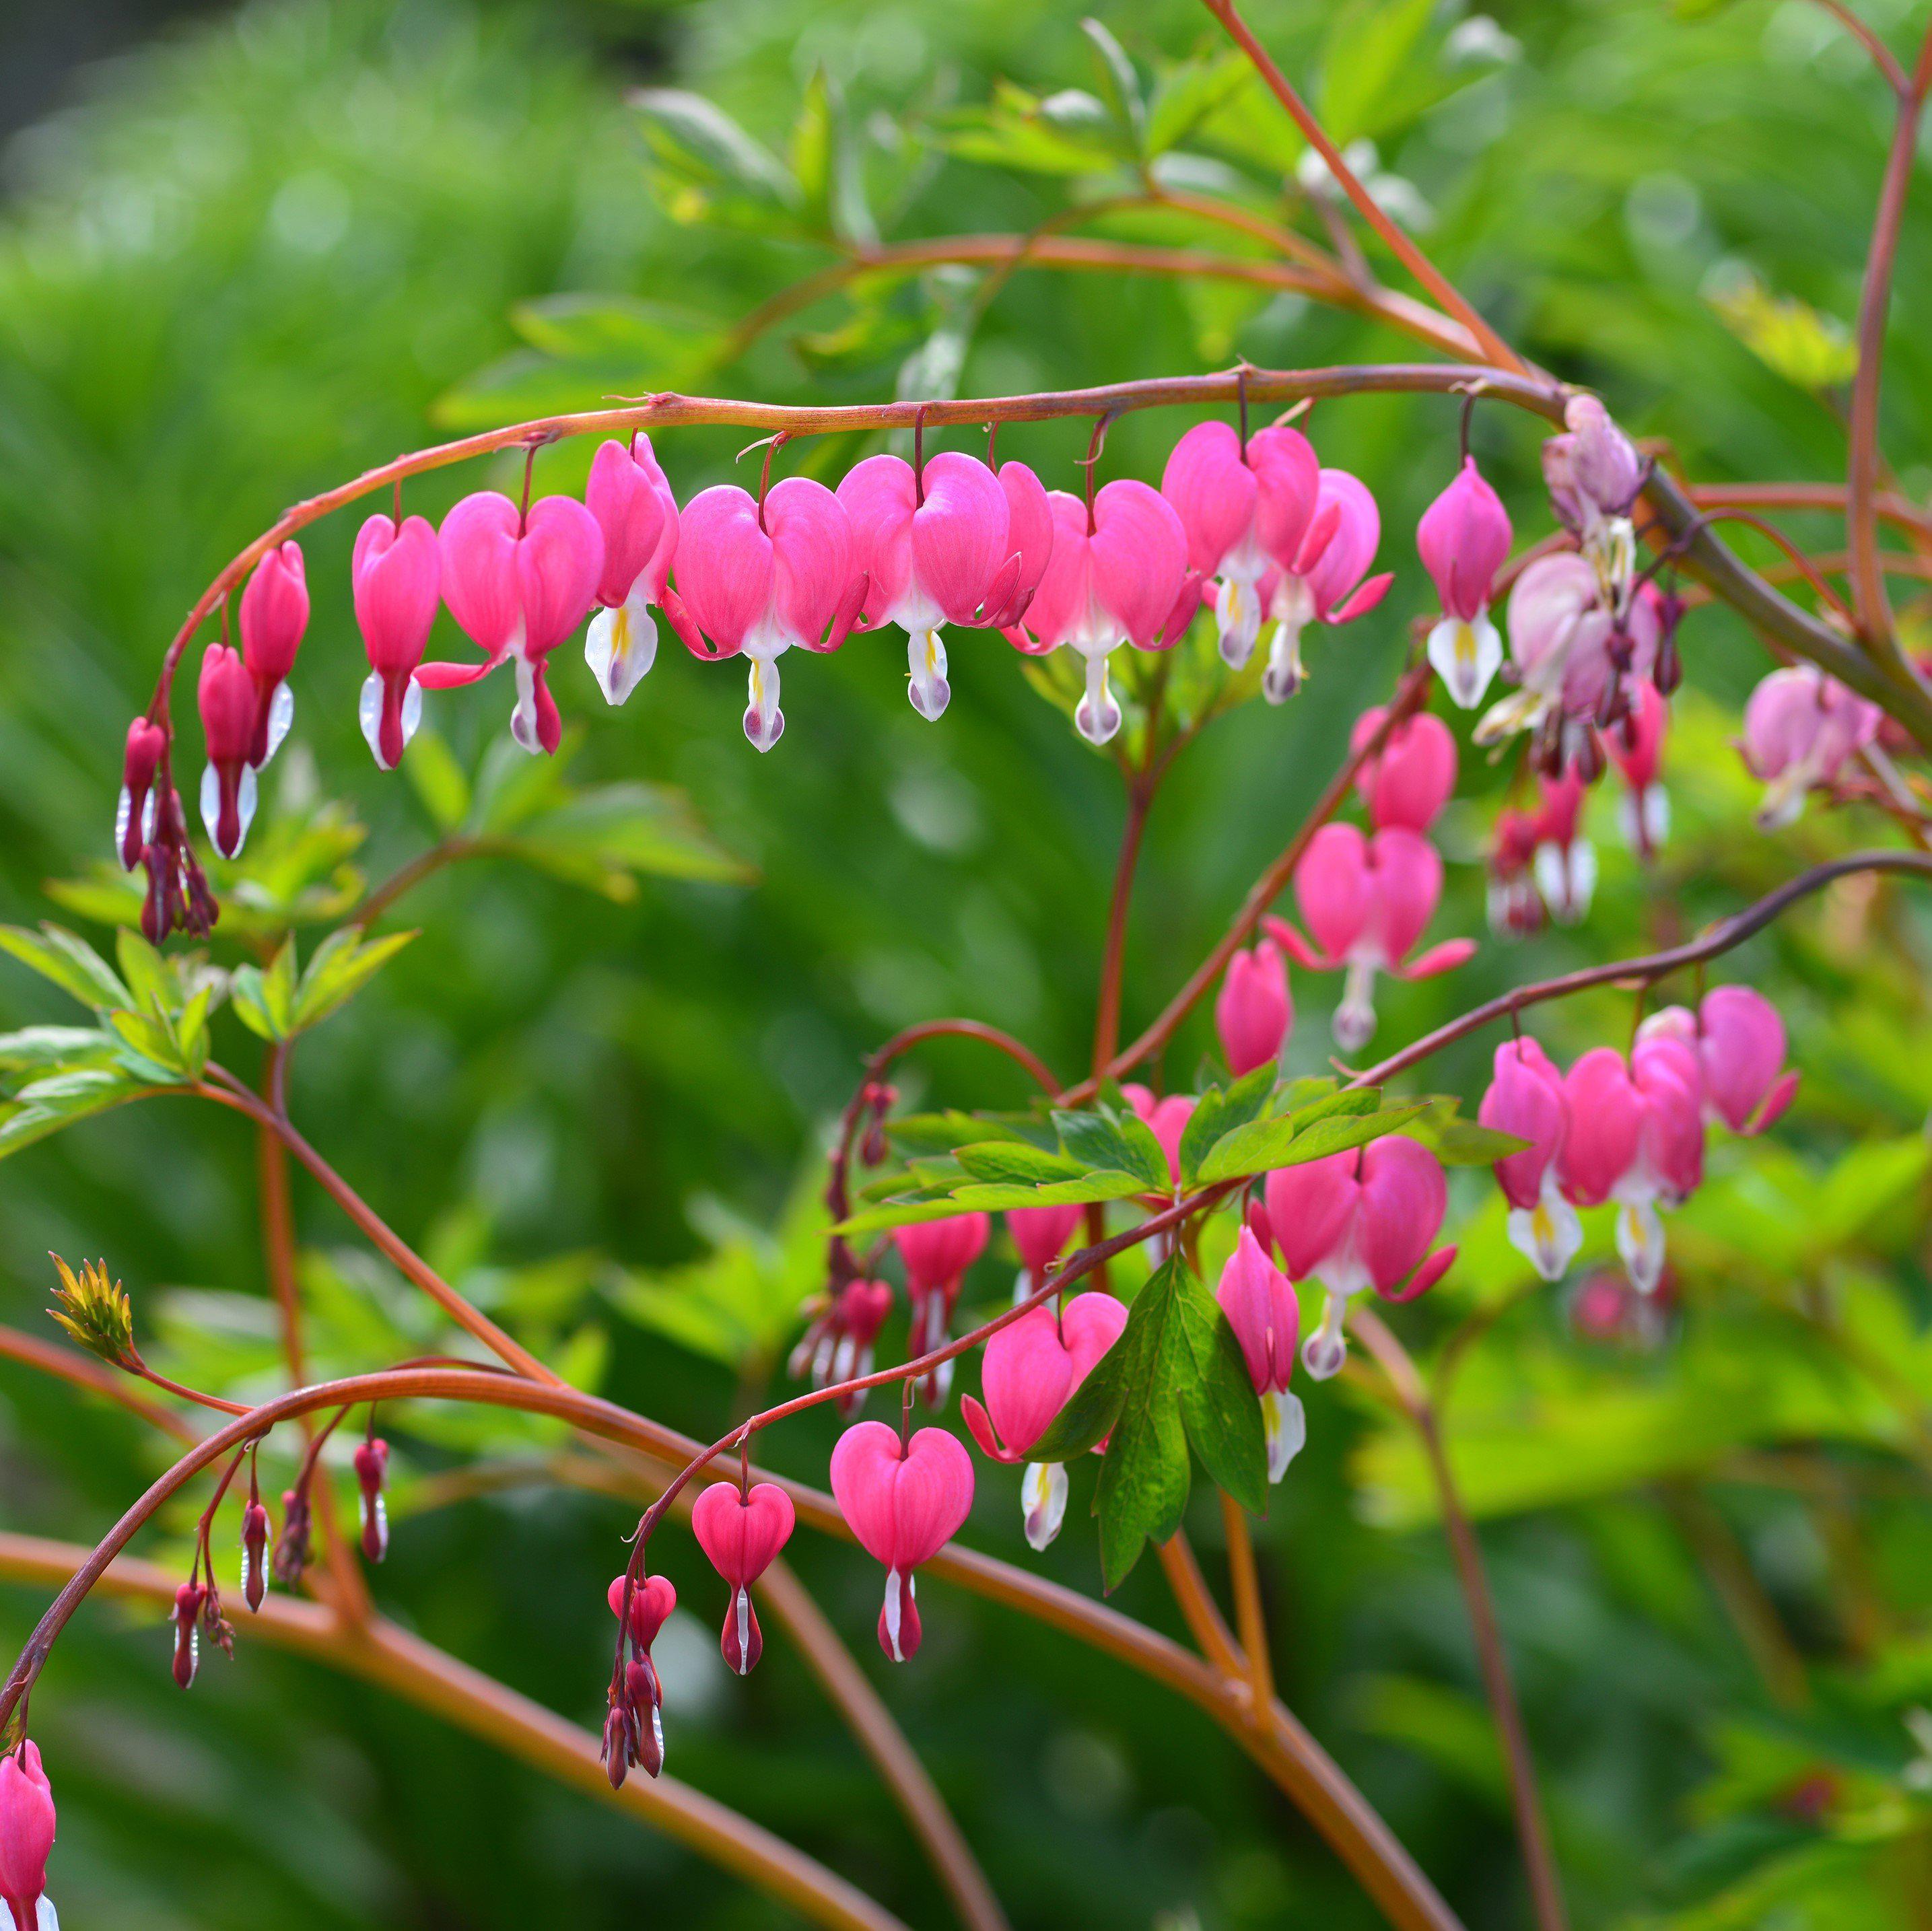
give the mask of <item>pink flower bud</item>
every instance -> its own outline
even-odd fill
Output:
[[[789,1540],[795,1523],[795,1510],[788,1494],[772,1483],[759,1483],[742,1492],[738,1485],[728,1481],[710,1485],[692,1507],[692,1528],[700,1546],[734,1592],[721,1636],[721,1651],[728,1666],[740,1675],[749,1673],[762,1654],[762,1638],[748,1591],[776,1558]]]
[[[894,1228],[892,1237],[905,1268],[910,1287],[915,1294],[953,1288],[984,1251],[992,1228],[988,1214],[969,1212]]]
[[[1023,1265],[1016,1294],[1021,1298],[1036,1290],[1063,1255],[1080,1224],[1084,1210],[1078,1205],[1009,1209],[1004,1217]]]
[[[1118,730],[1123,715],[1108,688],[1108,661],[1112,652],[1124,642],[1146,650],[1157,647],[1166,631],[1186,577],[1187,539],[1179,517],[1164,497],[1143,482],[1120,478],[1100,489],[1091,506],[1064,491],[1048,493],[1054,537],[1045,568],[1023,625],[1007,627],[1009,641],[1032,655],[1066,645],[1086,659],[1086,691],[1076,712],[1076,727],[1090,742],[1104,745]]]
[[[1442,720],[1424,711],[1396,725],[1379,751],[1366,759],[1356,775],[1356,788],[1376,829],[1400,828],[1420,833],[1428,831],[1454,793],[1457,775],[1457,754],[1454,736]],[[1376,706],[1363,713],[1351,734],[1351,751],[1358,751],[1374,736],[1387,715],[1386,707]]]
[[[1287,973],[1279,948],[1271,940],[1262,940],[1250,951],[1237,951],[1230,959],[1215,1008],[1215,1027],[1231,1071],[1238,1077],[1277,1060],[1292,1027],[1293,1009]]]
[[[1496,1162],[1495,1173],[1509,1205],[1508,1237],[1545,1280],[1558,1280],[1567,1270],[1582,1242],[1581,1222],[1558,1185],[1558,1162],[1569,1127],[1569,1103],[1562,1076],[1535,1041],[1520,1038],[1498,1046],[1494,1054],[1492,1078],[1478,1111],[1480,1125],[1529,1141],[1529,1146]]]
[[[411,515],[398,526],[388,514],[378,513],[365,520],[355,542],[351,567],[353,605],[371,670],[361,691],[358,719],[380,767],[392,770],[421,721],[422,690],[416,680],[441,597],[442,560],[436,533],[425,518]]]
[[[849,517],[834,493],[809,478],[788,476],[772,487],[762,505],[734,484],[712,486],[695,497],[682,515],[676,563],[677,592],[668,594],[664,607],[687,647],[700,656],[744,655],[748,660],[749,702],[743,721],[747,737],[761,752],[772,748],[784,730],[776,659],[793,646],[820,651],[838,649],[860,616],[868,586],[855,557]]]
[[[627,445],[612,440],[601,445],[592,463],[585,501],[604,538],[604,560],[596,599],[600,606],[586,634],[585,658],[609,703],[622,703],[655,661],[658,632],[649,607],[663,603],[680,530],[674,493],[646,436],[640,431]]]
[[[904,1661],[917,1651],[921,1633],[914,1593],[914,1571],[939,1552],[964,1522],[970,1508],[975,1480],[970,1456],[958,1440],[937,1428],[922,1428],[903,1444],[897,1432],[880,1421],[863,1421],[848,1429],[835,1447],[830,1467],[832,1490],[842,1516],[862,1546],[888,1570],[885,1600],[878,1627],[881,1648],[895,1661]]]
[[[1346,1348],[1342,1331],[1348,1299],[1370,1286],[1385,1298],[1406,1299],[1432,1286],[1453,1257],[1453,1249],[1432,1257],[1428,1252],[1446,1211],[1448,1189],[1436,1156],[1412,1140],[1392,1135],[1356,1151],[1344,1152],[1270,1173],[1264,1190],[1268,1216],[1290,1279],[1318,1279],[1328,1297],[1321,1325],[1304,1344],[1302,1360],[1312,1375],[1324,1380],[1340,1370]]]
[[[255,685],[237,653],[226,644],[210,643],[205,652],[198,684],[198,703],[209,759],[204,772],[200,802],[204,822],[217,850],[229,859],[238,855],[254,814],[257,793],[254,772],[248,760],[254,741],[257,711]]]
[[[1742,749],[1747,766],[1767,787],[1758,820],[1767,829],[1790,823],[1799,814],[1808,790],[1833,786],[1848,760],[1874,741],[1881,714],[1876,707],[1808,664],[1783,667],[1768,675],[1754,691],[1744,713]]]
[[[1580,774],[1573,769],[1559,778],[1539,777],[1540,805],[1535,820],[1535,847],[1532,865],[1538,891],[1550,913],[1560,925],[1575,925],[1588,915],[1598,870],[1594,847],[1580,832],[1587,788]]]
[[[303,556],[298,544],[290,540],[271,547],[256,565],[240,599],[239,622],[242,658],[256,690],[256,721],[248,761],[258,769],[274,754],[292,721],[293,696],[287,684],[310,613]]]
[[[982,1452],[996,1462],[1023,1462],[1092,1369],[1118,1338],[1126,1323],[1127,1308],[1110,1294],[1096,1292],[1073,1297],[1059,1314],[1046,1304],[1033,1309],[995,1333],[986,1344],[981,1372],[985,1405],[969,1396],[962,1399],[962,1414]],[[1051,1544],[1063,1520],[1068,1490],[1064,1468],[1058,1463],[1029,1463],[1022,1485],[1023,1521],[1029,1545],[1038,1551]]]
[[[1760,1133],[1780,1118],[1796,1093],[1798,1075],[1785,1068],[1786,1035],[1782,1020],[1768,1001],[1748,986],[1727,985],[1712,989],[1700,1003],[1696,1046],[1702,1076],[1704,1096],[1710,1108],[1732,1131],[1744,1134]]]
[[[1654,856],[1668,837],[1670,800],[1660,780],[1661,753],[1668,727],[1668,703],[1653,684],[1640,682],[1634,688],[1630,710],[1621,722],[1604,734],[1607,751],[1626,782],[1627,793],[1619,801],[1619,823],[1627,844],[1646,860]]]
[[[1262,1409],[1269,1480],[1277,1483],[1306,1441],[1305,1414],[1299,1397],[1288,1393],[1300,1328],[1298,1300],[1285,1275],[1274,1264],[1251,1228],[1244,1226],[1235,1251],[1222,1270],[1216,1297],[1235,1333]]]
[[[1456,476],[1424,513],[1418,529],[1418,549],[1436,589],[1444,616],[1428,637],[1427,655],[1454,703],[1466,709],[1478,703],[1501,665],[1502,639],[1486,615],[1496,573],[1507,559],[1512,538],[1511,523],[1498,496],[1478,472],[1472,457],[1466,457]]]
[[[57,1931],[57,1921],[46,1896],[46,1865],[56,1837],[56,1817],[51,1789],[36,1744],[24,1738],[16,1749],[0,1757],[0,1901],[8,1906],[15,1931]]]
[[[373,1437],[358,1444],[353,1455],[353,1467],[359,1490],[362,1544],[364,1555],[373,1563],[384,1560],[388,1546],[388,1528],[384,1486],[388,1453],[387,1441]]]
[[[1546,439],[1542,453],[1544,473],[1558,515],[1570,529],[1586,535],[1602,521],[1627,515],[1643,482],[1643,463],[1634,446],[1594,396],[1582,394],[1572,397],[1565,408],[1565,432]]]
[[[123,778],[117,809],[115,844],[124,870],[133,871],[140,862],[142,848],[152,841],[159,804],[152,788],[159,761],[166,746],[166,735],[162,726],[141,715],[130,722],[125,742]]]
[[[1516,810],[1506,809],[1498,814],[1492,835],[1488,857],[1489,880],[1486,894],[1486,919],[1491,931],[1500,937],[1520,937],[1537,930],[1543,921],[1544,909],[1530,872],[1538,840],[1538,823],[1533,815]]]

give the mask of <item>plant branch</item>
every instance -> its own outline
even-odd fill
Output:
[[[10,1359],[87,1391],[101,1395],[182,1444],[189,1444],[197,1439],[193,1430],[178,1416],[134,1391],[124,1374],[110,1369],[92,1357],[6,1326],[0,1326],[0,1358]]]
[[[1235,1603],[1240,1644],[1246,1660],[1248,1677],[1258,1707],[1266,1708],[1273,1702],[1274,1693],[1268,1622],[1260,1588],[1253,1542],[1245,1513],[1239,1504],[1223,1492],[1220,1497],[1227,1546],[1231,1586]]]
[[[1398,1402],[1417,1431],[1429,1464],[1474,1639],[1480,1673],[1507,1768],[1516,1832],[1539,1931],[1565,1931],[1568,1920],[1562,1891],[1538,1788],[1534,1760],[1478,1540],[1456,1485],[1434,1408],[1420,1375],[1400,1341],[1372,1309],[1359,1307],[1351,1324],[1389,1380]]]

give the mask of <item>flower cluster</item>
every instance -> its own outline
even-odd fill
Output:
[[[1546,1280],[1562,1278],[1582,1243],[1577,1209],[1615,1204],[1616,1243],[1632,1282],[1642,1293],[1654,1291],[1665,1270],[1665,1239],[1660,1211],[1682,1205],[1702,1180],[1707,1120],[1741,1133],[1760,1132],[1781,1115],[1795,1093],[1798,1076],[1785,1069],[1785,1028],[1772,1005],[1752,988],[1724,985],[1707,993],[1696,1011],[1670,1006],[1646,1018],[1628,1055],[1603,1046],[1584,1053],[1564,1075],[1532,1039],[1516,1038],[1496,1049],[1492,1078],[1478,1109],[1480,1123],[1529,1143],[1496,1164],[1496,1177],[1509,1205],[1508,1237]]]

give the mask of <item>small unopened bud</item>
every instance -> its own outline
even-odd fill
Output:
[[[273,1579],[288,1588],[298,1586],[310,1558],[311,1508],[305,1489],[298,1489],[284,1492],[282,1500],[284,1513],[282,1531],[274,1546],[272,1562]]]
[[[633,1720],[628,1707],[614,1704],[608,1711],[604,1728],[602,1758],[608,1779],[614,1789],[621,1789],[626,1778],[633,1751]]]
[[[175,1630],[172,1670],[175,1682],[184,1690],[192,1684],[198,1665],[199,1624],[206,1591],[200,1584],[190,1581],[178,1586],[171,1617]]]
[[[211,1580],[206,1586],[201,1618],[202,1627],[220,1650],[225,1657],[233,1659],[233,1628],[223,1612],[221,1599],[217,1585]]]
[[[383,1561],[388,1546],[388,1527],[383,1488],[388,1453],[387,1441],[373,1436],[358,1446],[352,1459],[361,1498],[362,1543],[365,1556],[373,1563]]]
[[[267,1582],[267,1547],[271,1530],[270,1519],[265,1506],[257,1498],[250,1499],[244,1510],[242,1537],[243,1552],[242,1570],[242,1594],[250,1611],[258,1611],[266,1594]]]
[[[648,1656],[632,1660],[626,1667],[626,1695],[632,1717],[632,1761],[654,1779],[661,1774],[664,1759],[664,1740],[662,1714],[662,1701],[661,1684]]]

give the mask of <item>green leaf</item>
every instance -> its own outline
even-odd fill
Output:
[[[975,1180],[1031,1186],[1083,1178],[1086,1171],[1081,1162],[1065,1155],[1047,1153],[1019,1141],[1001,1141],[960,1147],[956,1153],[959,1165]]]
[[[251,964],[237,967],[231,979],[230,1000],[236,1015],[250,1031],[267,1041],[277,1041],[284,1036],[272,1014],[263,990],[263,974],[260,968]]]
[[[1114,1171],[1134,1175],[1143,1189],[1166,1193],[1173,1183],[1165,1153],[1150,1129],[1135,1114],[1055,1111],[1052,1117],[1065,1153],[1084,1168],[1099,1171]]]
[[[116,950],[122,976],[139,1009],[158,1018],[170,1011],[176,1002],[176,993],[172,973],[161,954],[137,930],[124,926],[116,933]]]
[[[1858,351],[1846,325],[1793,296],[1773,295],[1754,277],[1747,274],[1712,299],[1712,306],[1732,334],[1767,366],[1793,385],[1816,393],[1849,382],[1856,373]]]
[[[1045,1462],[1068,1462],[1096,1447],[1115,1426],[1128,1391],[1118,1343],[1107,1351],[1069,1398],[1059,1414],[1028,1452],[1028,1459]]]
[[[289,1024],[290,1032],[308,1030],[328,1017],[364,987],[382,967],[417,935],[412,931],[389,935],[364,943],[358,928],[351,926],[331,934],[316,950],[300,982]]]
[[[617,784],[585,793],[529,819],[499,849],[556,877],[598,892],[614,901],[627,901],[636,895],[638,877],[646,876],[733,883],[748,883],[755,875],[750,867],[724,849],[710,833],[683,793],[638,781]]]
[[[1363,1146],[1394,1132],[1424,1112],[1428,1102],[1418,1102],[1355,1115],[1332,1113],[1303,1128],[1300,1116],[1292,1114],[1255,1123],[1224,1137],[1203,1160],[1198,1177],[1204,1183],[1237,1178],[1313,1160]]]
[[[1132,1197],[1145,1191],[1144,1183],[1135,1176],[1114,1171],[1087,1174],[1084,1177],[1038,1186],[975,1182],[958,1187],[941,1198],[900,1199],[868,1207],[847,1219],[836,1231],[849,1237],[945,1218],[968,1211],[1002,1211],[1045,1206],[1096,1204]]]
[[[1096,19],[1086,16],[1079,25],[1093,46],[1100,76],[1102,94],[1124,137],[1136,153],[1144,152],[1148,111],[1139,79],[1132,61],[1112,32]]]
[[[1226,1315],[1206,1286],[1190,1270],[1182,1270],[1174,1286],[1177,1343],[1184,1356],[1177,1382],[1180,1412],[1188,1438],[1208,1474],[1222,1490],[1255,1514],[1265,1511],[1268,1496],[1266,1451],[1261,1410],[1238,1340]]]
[[[1430,1147],[1445,1166],[1484,1166],[1526,1149],[1532,1143],[1521,1138],[1456,1117],[1438,1122],[1421,1120],[1402,1130],[1405,1135]]]
[[[14,1153],[70,1124],[137,1096],[143,1090],[143,1084],[111,1067],[73,1069],[36,1081],[23,1090],[11,1108],[0,1112],[0,1158]]]
[[[16,1072],[61,1066],[99,1053],[103,1048],[103,1035],[96,1029],[48,1025],[31,1027],[0,1035],[0,1072]]]
[[[1232,49],[1207,59],[1190,61],[1158,76],[1148,114],[1144,145],[1150,155],[1158,156],[1188,141],[1205,121],[1224,106],[1253,80],[1253,72],[1243,52]]]
[[[99,1011],[133,1006],[134,997],[97,953],[74,934],[51,924],[44,924],[38,933],[14,926],[0,926],[0,947],[64,990],[82,1004]]]
[[[1126,1579],[1148,1539],[1166,1542],[1180,1527],[1190,1484],[1187,1439],[1180,1411],[1178,1378],[1185,1351],[1178,1338],[1178,1288],[1185,1265],[1177,1256],[1163,1264],[1136,1297],[1124,1331],[1110,1352],[1124,1395],[1102,1465],[1094,1506],[1100,1519],[1103,1584],[1109,1593]]]
[[[1266,1110],[1278,1081],[1277,1069],[1273,1063],[1254,1069],[1226,1087],[1210,1088],[1202,1094],[1188,1121],[1178,1147],[1182,1181],[1186,1185],[1194,1182],[1201,1160],[1221,1137],[1260,1117]]]
[[[705,220],[766,232],[792,227],[798,201],[797,186],[782,163],[725,112],[703,95],[680,89],[653,88],[639,90],[630,97],[638,114],[667,213],[681,223]]]

